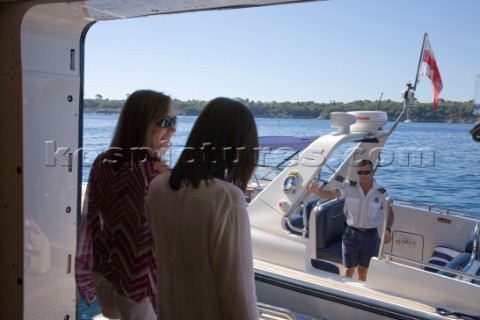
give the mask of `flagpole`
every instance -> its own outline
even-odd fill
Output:
[[[428,36],[427,32],[426,34],[425,32],[422,44],[420,56],[417,68],[416,76],[413,88],[413,91],[417,90],[416,89],[417,84],[418,80],[420,66],[422,61],[424,48],[425,46],[425,41]]]

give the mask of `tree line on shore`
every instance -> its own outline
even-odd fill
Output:
[[[250,108],[255,117],[274,118],[316,118],[329,119],[331,112],[344,112],[360,110],[379,110],[387,112],[389,120],[394,120],[399,116],[403,108],[403,102],[397,102],[389,100],[382,101],[360,100],[345,103],[343,102],[317,103],[313,101],[295,102],[279,102],[275,101],[267,102],[255,101],[247,99],[236,98]],[[472,114],[473,106],[473,101],[459,102],[439,99],[437,111],[434,111],[431,103],[424,103],[414,102],[409,110],[409,119],[418,122],[475,123],[478,118]],[[125,100],[113,100],[99,98],[95,99],[84,99],[84,112],[95,113],[116,113],[120,112]],[[182,101],[174,98],[174,108],[179,115],[197,116],[209,101],[195,100]]]

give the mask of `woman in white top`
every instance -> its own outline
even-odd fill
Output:
[[[249,219],[247,213],[244,192],[258,160],[258,137],[256,125],[251,111],[240,102],[225,98],[216,98],[209,103],[198,117],[179,160],[171,172],[157,177],[152,181],[146,203],[146,215],[153,234],[157,267],[158,319],[258,319],[254,278]]]

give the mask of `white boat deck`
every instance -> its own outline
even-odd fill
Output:
[[[281,277],[287,281],[292,279],[292,282],[301,282],[320,289],[328,291],[333,294],[341,296],[350,296],[355,295],[363,297],[368,297],[367,300],[372,302],[371,305],[375,305],[382,304],[392,306],[400,309],[404,308],[412,311],[412,314],[418,314],[425,318],[432,318],[445,319],[445,317],[439,315],[435,312],[435,308],[429,305],[380,292],[366,287],[365,284],[358,281],[342,277],[342,281],[339,281],[339,277],[334,275],[322,277],[304,272],[272,264],[267,262],[254,259],[254,266],[255,270],[273,274],[277,277]],[[297,307],[302,308],[302,306]]]

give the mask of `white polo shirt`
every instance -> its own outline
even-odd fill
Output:
[[[340,198],[345,198],[344,212],[346,219],[347,225],[357,228],[376,228],[382,223],[387,206],[387,202],[388,192],[374,181],[367,195],[365,195],[359,183],[352,182],[342,184],[339,190],[340,192]]]

